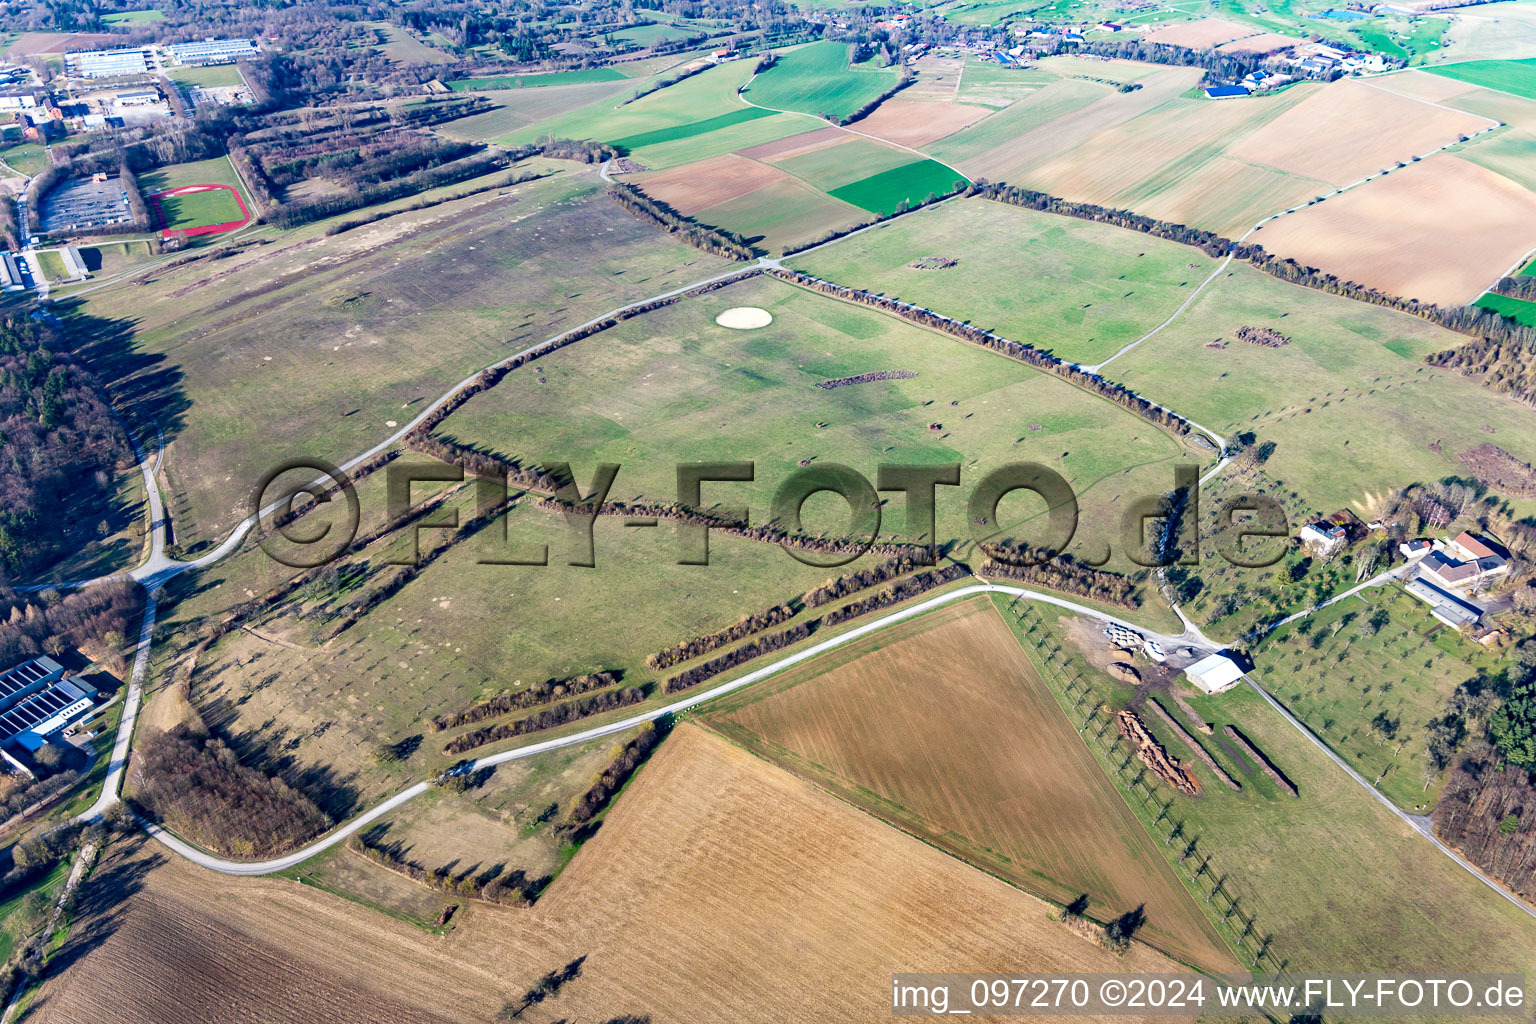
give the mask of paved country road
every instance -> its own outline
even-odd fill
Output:
[[[1069,600],[1008,585],[979,582],[939,594],[818,643],[737,678],[680,699],[668,705],[575,733],[488,756],[455,767],[454,773],[465,774],[621,732],[668,715],[684,711],[777,674],[821,654],[954,601],[981,594],[1002,594],[1050,605],[1104,622],[1123,624],[1167,645],[1191,646],[1189,639],[1150,632],[1123,620]],[[290,868],[331,847],[428,790],[431,784],[421,781],[344,824],[316,842],[290,854],[262,862],[245,862],[223,859],[198,848],[153,823],[144,823],[149,834],[172,850],[205,868],[233,875],[262,875]]]

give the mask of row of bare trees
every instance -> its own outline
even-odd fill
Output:
[[[457,737],[443,747],[446,754],[459,754],[478,747],[538,731],[550,729],[612,710],[642,702],[648,695],[649,685],[608,690],[558,704],[521,719],[501,723],[475,730]]]
[[[491,699],[471,706],[460,711],[436,717],[430,725],[434,732],[459,727],[535,706],[557,702],[566,698],[618,685],[623,673],[617,669],[597,672],[584,674],[561,680],[551,679],[519,691],[499,694]]]

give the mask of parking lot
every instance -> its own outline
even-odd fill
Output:
[[[83,181],[69,181],[50,191],[42,200],[40,214],[40,234],[51,234],[68,230],[112,225],[131,221],[132,217],[125,194],[115,176],[103,182]]]

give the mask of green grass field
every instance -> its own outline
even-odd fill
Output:
[[[104,15],[101,20],[108,24],[137,24],[160,21],[164,20],[164,12],[158,9],[147,9],[121,12]]]
[[[548,87],[621,80],[626,77],[614,69],[606,67],[531,75],[510,75],[457,80],[446,83],[455,92]]]
[[[1475,304],[1480,307],[1492,310],[1526,325],[1536,325],[1536,302],[1524,300],[1488,293],[1481,297]]]
[[[774,116],[773,112],[756,108],[746,107],[695,122],[643,132],[614,139],[607,140],[611,145],[626,151],[697,136],[763,117]]]
[[[58,250],[46,250],[36,253],[36,261],[37,265],[46,279],[53,282],[62,281],[68,274],[62,257]]]
[[[233,195],[221,189],[204,192],[162,196],[158,200],[165,222],[164,227],[174,229],[240,222],[244,217]]]
[[[166,69],[167,76],[174,80],[188,85],[206,88],[240,86],[245,84],[237,63],[202,67],[192,66],[174,66]]]
[[[887,316],[762,277],[619,324],[593,344],[577,344],[541,360],[537,375],[520,374],[470,400],[439,427],[438,434],[531,462],[550,458],[615,461],[623,466],[611,497],[675,501],[675,466],[679,461],[755,460],[757,486],[722,490],[719,500],[751,500],[754,523],[767,519],[772,489],[802,463],[844,462],[873,479],[878,462],[959,462],[970,481],[1007,461],[1039,461],[1061,473],[1078,492],[1082,551],[1109,542],[1119,552],[1120,504],[1127,496],[1166,490],[1182,448],[1169,436],[1106,401],[1026,366]],[[807,506],[806,527],[842,537],[849,527],[842,500],[824,495]],[[716,326],[714,316],[735,305],[767,309],[775,320],[762,330],[736,331]],[[939,537],[965,540],[970,532],[963,501],[947,491],[939,499]],[[822,390],[816,382],[881,370],[915,370],[916,377]],[[1001,515],[1010,528],[1032,519],[1039,510],[1022,496],[1005,500]],[[901,538],[905,520],[893,510],[881,527],[893,538]]]
[[[660,169],[691,162],[811,129],[818,124],[810,118],[799,114],[743,117],[750,110],[737,95],[737,89],[752,74],[752,61],[728,62],[619,107],[605,98],[550,113],[492,141],[502,145],[520,145],[553,133],[557,137],[612,141],[641,139],[632,154],[645,168]]]
[[[774,163],[776,167],[803,180],[817,189],[827,192],[861,180],[873,174],[913,163],[912,153],[868,139],[851,135],[848,141]]]
[[[668,238],[602,196],[591,171],[562,173],[510,189],[510,198],[490,194],[403,216],[381,250],[365,231],[327,240],[328,265],[298,273],[288,259],[259,258],[272,251],[262,246],[220,263],[217,278],[203,262],[160,273],[153,288],[127,284],[94,291],[80,308],[80,328],[104,338],[131,327],[139,366],[162,375],[144,407],[164,428],[169,448],[164,468],[179,542],[189,547],[217,539],[242,512],[247,489],[274,462],[303,452],[341,459],[365,450],[415,415],[412,410],[472,372],[619,304],[719,273],[726,263]],[[97,367],[110,381],[127,353],[124,341],[112,340]],[[286,237],[292,245],[324,233],[320,223]],[[181,165],[144,175],[163,179],[197,165]]]
[[[1521,60],[1482,60],[1440,65],[1426,69],[1435,74],[1467,82],[1487,88],[1509,93],[1529,99],[1536,99],[1536,58]]]
[[[977,198],[953,200],[793,261],[794,267],[819,277],[903,299],[1048,350],[1073,361],[1091,363],[1109,356],[1162,322],[1217,265],[1198,250],[1109,226],[1041,213]],[[927,255],[959,259],[959,265],[946,270],[919,270],[907,265]]]
[[[42,146],[36,143],[17,143],[0,149],[0,159],[15,169],[18,173],[29,176],[37,174],[47,166],[47,156]]]
[[[1124,746],[1112,760],[1101,751],[1115,735],[1112,724],[1101,743],[1092,725],[1084,738],[1140,817],[1159,839],[1167,836],[1168,821],[1183,821],[1183,841],[1198,838],[1197,851],[1211,859],[1202,883],[1190,883],[1220,928],[1231,930],[1222,898],[1206,903],[1212,878],[1224,878],[1224,888],[1255,921],[1254,936],[1245,943],[1251,953],[1262,936],[1271,938],[1264,970],[1411,971],[1536,969],[1536,922],[1474,879],[1379,804],[1253,693],[1241,687],[1215,697],[1203,697],[1187,686],[1183,692],[1220,737],[1222,724],[1235,723],[1299,786],[1300,799],[1281,794],[1234,749],[1206,737],[1217,759],[1237,774],[1245,789],[1236,794],[1217,784],[1206,785],[1199,799],[1181,798],[1158,786],[1151,805],[1117,768],[1124,759]],[[1067,708],[1085,708],[1102,699],[1117,708],[1136,697],[1134,689],[1093,669],[1063,635],[1054,615],[1044,621],[1031,611],[1022,625],[1009,616],[1023,645]],[[1174,754],[1186,757],[1184,745],[1150,714],[1146,724]],[[1067,697],[1065,688],[1073,679],[1089,683],[1088,698]],[[1170,817],[1154,827],[1158,805],[1173,800]],[[1176,862],[1180,847],[1157,844]],[[1180,869],[1187,880],[1193,865]]]
[[[1536,459],[1536,437],[1527,408],[1458,375],[1425,366],[1423,356],[1464,344],[1464,337],[1433,326],[1415,317],[1285,283],[1236,263],[1164,331],[1106,367],[1104,373],[1222,433],[1247,429],[1278,446],[1265,472],[1303,494],[1314,507],[1330,512],[1410,484],[1465,472],[1455,453],[1491,441],[1527,460]],[[1233,338],[1243,325],[1269,327],[1292,339],[1278,349],[1248,344]]]
[[[829,117],[843,117],[859,109],[896,83],[898,74],[894,71],[850,67],[847,62],[848,44],[823,41],[784,54],[774,66],[753,81],[745,93],[752,102],[768,107]]]
[[[137,174],[138,187],[145,194],[160,192],[187,185],[206,184],[228,185],[241,191],[243,197],[249,203],[232,165],[225,156],[207,160],[163,166]]]
[[[917,205],[932,197],[938,197],[969,186],[969,179],[949,166],[930,159],[910,163],[874,174],[830,191],[833,197],[883,216],[894,214],[904,205]]]
[[[772,253],[820,237],[828,231],[847,228],[866,222],[868,212],[818,192],[802,181],[783,180],[696,213],[696,219],[741,235],[758,248]]]

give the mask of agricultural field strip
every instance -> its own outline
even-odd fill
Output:
[[[1187,636],[1169,636],[1145,629],[1101,611],[1056,596],[1009,585],[981,582],[950,590],[827,639],[735,679],[661,707],[580,732],[483,757],[452,770],[464,774],[611,735],[693,707],[762,680],[833,649],[956,600],[982,594],[1004,593],[1018,599],[1040,601],[1099,621],[1127,626],[1170,646],[1196,644],[1214,651],[1218,647]],[[431,788],[430,781],[413,785],[348,822],[311,845],[280,858],[254,863],[220,859],[182,840],[158,824],[139,819],[147,832],[174,852],[206,868],[231,875],[261,875],[290,868],[327,849]]]
[[[915,148],[899,143],[877,137],[822,118],[816,118],[828,125],[881,144],[897,148],[946,167],[963,179],[969,181],[970,177],[946,162],[937,159]],[[737,93],[738,98],[749,106],[781,113],[799,114],[804,112],[783,110],[757,104],[746,97],[745,90],[758,75],[754,73]]]
[[[1339,187],[1319,197],[1312,203],[1295,206],[1264,217],[1234,242],[1233,248],[1211,276],[1207,278],[1167,320],[1098,364],[1080,367],[1085,371],[1097,373],[1106,365],[1131,351],[1166,327],[1231,263],[1237,247],[1266,225],[1283,217],[1306,209],[1386,175],[1388,171],[1379,171],[1356,181]],[[1411,158],[1417,161],[1466,143],[1459,139]],[[1471,141],[1479,136],[1507,125],[1486,117],[1489,125],[1468,136],[1466,141]],[[1425,100],[1419,101],[1448,111],[1453,109]],[[1368,83],[1371,87],[1393,95],[1402,95]],[[1522,264],[1517,263],[1514,269],[1518,269]]]

